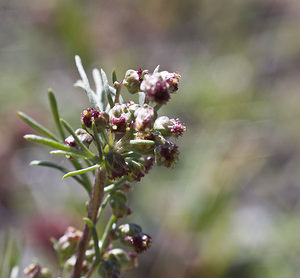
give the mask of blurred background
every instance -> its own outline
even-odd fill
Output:
[[[102,68],[109,74],[115,66],[119,80],[124,77],[125,70],[142,68],[152,70],[159,64],[163,70],[178,71],[182,76],[179,91],[160,113],[180,118],[187,125],[187,131],[177,142],[180,148],[180,160],[174,169],[156,168],[136,186],[130,196],[133,213],[128,221],[139,223],[153,238],[152,249],[139,257],[139,267],[124,277],[169,278],[293,278],[299,276],[300,268],[300,30],[300,2],[296,0],[226,0],[163,0],[113,0],[109,1],[75,0],[0,0],[0,235],[3,247],[5,231],[9,233],[22,251],[22,262],[24,266],[32,261],[41,262],[48,266],[55,265],[48,237],[60,235],[69,224],[82,228],[81,218],[84,214],[85,192],[74,182],[61,179],[61,174],[53,170],[28,166],[32,159],[50,160],[50,156],[45,149],[24,141],[23,134],[33,132],[14,114],[19,109],[47,126],[54,128],[47,100],[47,90],[50,86],[55,92],[62,116],[76,126],[80,126],[80,112],[88,106],[87,97],[79,90],[72,86],[79,77],[74,64],[74,55],[79,54],[88,73],[95,67]],[[66,161],[62,159],[58,162],[67,166]]]

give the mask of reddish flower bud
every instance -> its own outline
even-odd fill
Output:
[[[82,235],[81,231],[76,229],[73,227],[68,227],[64,235],[57,240],[52,239],[54,249],[57,253],[60,260],[64,261],[71,257],[71,256],[75,254],[78,245]]]
[[[135,252],[140,253],[144,252],[145,251],[151,246],[152,242],[152,241],[150,236],[144,233],[139,233],[133,236],[127,236],[125,237],[125,241],[134,248]]]
[[[77,143],[76,141],[72,135],[71,135],[67,137],[64,142],[65,144],[71,147],[73,147],[77,148],[78,146],[77,147]]]
[[[154,124],[154,129],[159,131],[163,136],[168,137],[173,136],[176,138],[177,138],[182,135],[186,128],[179,120],[178,118],[174,119],[169,119],[168,117],[164,116],[157,118]]]
[[[164,165],[164,166],[169,168],[173,167],[178,159],[179,154],[178,147],[174,144],[171,142],[166,141],[165,143],[161,144],[158,145],[155,149],[155,159],[157,164],[160,165]]]
[[[159,73],[161,74],[163,80],[167,82],[168,86],[169,92],[172,93],[176,92],[178,90],[178,86],[179,80],[181,76],[177,73],[172,73],[165,71]]]
[[[134,125],[138,132],[139,131],[147,132],[152,128],[154,119],[156,115],[155,111],[154,111],[153,107],[152,107],[148,105],[144,105],[144,106],[137,109],[136,110],[134,113],[135,121]]]
[[[99,111],[92,108],[88,108],[81,113],[81,121],[83,125],[89,128],[93,127],[92,126],[92,122],[94,121],[98,131],[100,132],[102,130],[108,125],[108,117],[107,113],[103,112],[105,113],[99,112]]]
[[[126,104],[116,104],[109,112],[110,125],[111,129],[113,132],[124,133],[129,130],[130,130],[131,126],[131,114]]]
[[[140,85],[142,81],[142,71],[140,68],[138,71],[132,70],[131,69],[126,72],[123,84],[127,87],[128,91],[133,94],[139,92],[140,90]]]

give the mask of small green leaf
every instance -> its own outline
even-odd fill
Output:
[[[48,96],[51,108],[52,113],[54,118],[55,123],[60,135],[62,140],[64,141],[65,139],[65,135],[62,128],[61,124],[59,120],[59,114],[56,99],[54,94],[52,90],[50,88],[48,91]]]
[[[51,162],[45,161],[41,161],[35,160],[30,163],[31,166],[40,166],[47,167],[51,168],[56,169],[64,173],[68,173],[69,171],[69,170],[61,166]],[[76,180],[76,181],[82,185],[87,189],[84,183],[79,177],[73,176],[71,177]],[[90,191],[88,190],[87,190],[88,192]]]
[[[41,134],[47,137],[52,139],[53,140],[58,141],[58,140],[54,134],[46,128],[41,125],[33,119],[24,113],[22,112],[17,112],[17,115],[28,124],[28,125]]]
[[[145,146],[145,145],[149,146],[153,146],[155,143],[154,141],[150,140],[134,139],[136,140],[130,140],[130,145],[140,145]]]
[[[89,158],[86,155],[76,154],[69,152],[61,150],[54,150],[49,152],[51,153],[49,154],[56,155],[63,155],[75,157],[80,158],[86,160]]]
[[[95,227],[92,221],[88,218],[84,217],[83,219],[91,231],[94,243],[95,255],[95,259],[93,263],[94,266],[98,265],[98,262],[99,264],[101,258],[100,257],[99,240],[97,232]]]
[[[117,80],[117,77],[115,67],[112,72],[112,81],[114,84]]]
[[[95,123],[93,120],[92,125],[93,133],[94,137],[97,147],[99,155],[100,161],[101,163],[102,159],[102,154],[103,154],[102,150],[102,146],[101,141],[99,137],[99,136],[96,126],[95,127]]]
[[[112,98],[111,91],[109,87],[109,85],[107,77],[104,71],[103,70],[102,68],[100,71],[101,72],[101,76],[103,83],[104,86],[104,90],[106,94],[110,107],[111,109],[114,105],[114,103]]]
[[[95,154],[88,149],[80,140],[73,130],[69,123],[62,119],[60,119],[61,122],[68,132],[70,132],[73,137],[82,150],[86,153],[88,158],[94,158],[95,156]]]
[[[69,152],[75,155],[77,154],[82,155],[84,155],[84,153],[74,148],[47,138],[35,135],[29,134],[24,136],[24,137],[26,140],[41,144],[46,146],[61,150]]]
[[[94,165],[90,167],[85,168],[78,170],[70,172],[63,176],[63,179],[67,178],[67,177],[79,175],[92,171],[98,168],[100,168],[100,166],[101,165],[98,164]]]

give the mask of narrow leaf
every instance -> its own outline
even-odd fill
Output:
[[[100,166],[101,165],[97,164],[90,167],[86,168],[85,168],[78,170],[70,172],[63,176],[63,179],[67,178],[67,177],[79,175],[92,171],[100,167]]]
[[[104,87],[104,90],[106,94],[109,104],[111,108],[114,106],[114,103],[112,98],[111,91],[109,87],[109,85],[107,77],[104,71],[103,70],[102,68],[101,71],[101,75]]]
[[[83,219],[91,231],[94,243],[95,255],[95,259],[93,263],[94,267],[95,266],[99,263],[101,258],[100,257],[99,240],[97,232],[95,227],[92,221],[88,218],[84,217]]]
[[[99,135],[97,129],[95,125],[95,123],[93,120],[92,125],[93,133],[94,137],[97,147],[99,155],[100,161],[101,163],[102,159],[102,146],[101,141],[99,137]]]
[[[56,125],[62,140],[64,141],[65,139],[65,135],[63,131],[63,129],[59,120],[59,114],[56,99],[54,94],[52,90],[49,89],[48,92],[48,96],[51,108],[51,109],[54,119]]]
[[[114,84],[117,80],[117,77],[115,67],[112,72],[112,81]]]
[[[159,65],[154,69],[153,73],[157,73],[159,71],[160,67],[160,65]]]
[[[80,76],[82,80],[85,85],[86,86],[90,87],[88,79],[85,71],[82,64],[81,58],[77,55],[75,57],[75,62]]]
[[[79,81],[76,82],[75,85],[80,87],[84,89],[92,106],[97,107],[97,99],[96,95],[91,88],[85,71],[82,65],[82,63],[80,58],[77,54],[75,57],[75,62],[80,76],[82,80],[82,83]]]
[[[51,162],[45,161],[41,161],[35,160],[31,162],[30,165],[35,166],[40,166],[47,167],[51,168],[56,169],[64,173],[68,173],[69,171],[69,170],[61,166]],[[86,187],[82,180],[78,177],[74,176],[72,178],[76,180],[79,183],[85,187]]]
[[[95,157],[95,154],[88,149],[80,140],[73,130],[69,123],[62,119],[60,119],[61,122],[68,132],[70,132],[73,137],[82,150],[87,154],[88,158],[92,158]]]
[[[134,140],[130,140],[130,145],[151,146],[155,144],[155,142],[151,140],[144,140],[140,139],[136,139]]]
[[[105,94],[104,89],[101,78],[100,73],[98,69],[94,69],[93,71],[93,75],[94,81],[96,88],[97,102],[98,108],[99,106],[100,111],[103,111],[105,103]]]
[[[69,152],[61,150],[54,150],[49,152],[51,153],[49,154],[56,155],[63,155],[75,157],[80,158],[86,160],[89,158],[86,155],[82,154],[83,155],[79,154],[76,154]]]
[[[154,109],[157,113],[158,111],[162,106],[162,104],[157,104],[154,106]]]
[[[35,135],[29,134],[24,136],[24,137],[26,140],[41,144],[46,146],[61,150],[69,152],[75,155],[77,154],[82,155],[84,155],[84,153],[74,148],[61,143],[55,141],[47,138]]]
[[[50,131],[41,125],[33,119],[24,113],[22,112],[17,112],[17,115],[28,124],[28,125],[41,134],[56,141],[58,141],[58,140],[54,134]]]
[[[92,185],[90,180],[87,174],[82,174],[81,177],[83,181],[83,182],[85,185],[85,187],[89,193],[89,195],[91,195],[92,189]],[[83,168],[82,164],[81,163],[78,159],[74,158],[75,159],[71,159],[70,161],[76,170],[79,170]]]

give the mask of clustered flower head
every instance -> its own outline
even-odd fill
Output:
[[[185,125],[177,118],[170,118],[166,116],[159,116],[159,109],[169,101],[172,95],[177,91],[180,77],[179,73],[160,71],[157,67],[152,73],[147,70],[128,70],[122,81],[117,81],[116,73],[113,71],[113,86],[109,85],[106,74],[102,71],[93,71],[96,87],[96,93],[91,89],[79,57],[75,59],[82,79],[75,84],[84,89],[90,99],[91,107],[83,110],[80,118],[82,127],[75,130],[62,118],[59,122],[55,98],[50,93],[50,100],[58,129],[63,140],[59,140],[46,129],[39,126],[37,130],[49,138],[28,135],[26,139],[59,149],[49,153],[65,155],[71,162],[76,170],[71,171],[52,163],[35,161],[33,165],[47,166],[58,169],[66,173],[63,178],[71,176],[87,190],[90,198],[88,209],[88,217],[84,219],[89,229],[78,230],[70,226],[61,238],[52,240],[54,248],[57,253],[61,268],[77,273],[72,278],[84,275],[91,276],[96,267],[102,278],[122,278],[122,272],[128,270],[137,265],[137,255],[144,252],[150,248],[152,241],[151,236],[143,232],[141,227],[133,223],[118,225],[118,221],[132,213],[128,203],[127,192],[151,170],[154,164],[172,168],[178,160],[179,154],[178,146],[172,140],[177,139],[186,131]],[[102,236],[98,238],[98,233],[95,227],[106,205],[110,206],[112,216],[106,227]],[[28,276],[34,278],[50,278],[47,271],[38,265],[31,265],[24,271]],[[124,101],[120,91],[124,85],[131,94],[139,94],[138,103],[131,101]],[[33,127],[37,127],[35,122],[21,114],[20,116]],[[125,250],[114,246],[114,241],[119,241],[125,246]],[[94,185],[89,181],[89,176],[94,176]],[[68,132],[66,137],[63,128]],[[82,166],[81,162],[85,163],[87,167]]]
[[[177,73],[172,73],[165,71],[160,72],[157,70],[150,74],[148,70],[140,70],[128,70],[123,81],[117,84],[126,86],[130,93],[138,93],[144,97],[142,102],[136,103],[132,101],[126,102],[117,102],[109,105],[105,112],[92,108],[85,109],[81,114],[81,119],[82,125],[86,132],[90,132],[92,137],[92,123],[95,123],[102,138],[114,138],[114,140],[104,148],[104,155],[106,159],[106,166],[110,173],[109,178],[113,180],[126,176],[129,181],[139,181],[150,169],[154,161],[158,164],[169,168],[173,167],[178,159],[179,152],[177,146],[168,139],[172,138],[176,139],[183,134],[186,128],[177,117],[172,119],[166,116],[160,116],[159,118],[157,109],[149,104],[153,102],[159,105],[166,104],[172,94],[178,90],[178,83],[181,76]],[[76,143],[70,136],[66,138],[65,143],[73,147],[77,147]]]

